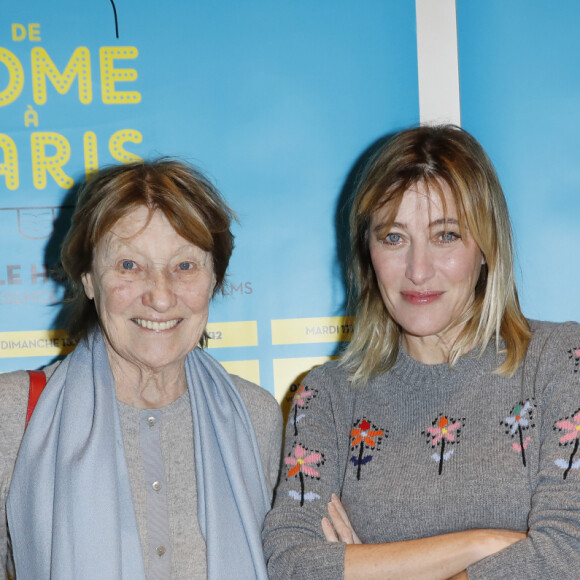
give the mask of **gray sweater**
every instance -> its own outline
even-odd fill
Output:
[[[463,356],[453,370],[446,365],[424,365],[401,351],[393,368],[356,391],[349,385],[345,371],[333,361],[309,373],[295,399],[286,432],[285,456],[274,508],[267,517],[264,531],[265,549],[271,580],[296,578],[337,579],[343,577],[344,543],[326,544],[319,524],[332,492],[340,495],[353,525],[364,543],[395,542],[475,528],[502,528],[529,532],[528,538],[467,568],[470,580],[517,578],[548,580],[580,578],[580,388],[580,324],[532,323],[533,337],[524,361],[513,377],[507,378],[493,373],[502,360],[493,341],[481,357]]]
[[[170,543],[168,551],[172,579],[206,578],[206,561],[205,544],[197,523],[197,502],[193,448],[193,436],[191,410],[188,397],[183,397],[156,413],[160,429],[159,440],[162,462],[163,481],[167,483],[167,514]],[[0,425],[0,579],[6,579],[6,569],[11,569],[11,557],[7,538],[5,505],[15,460],[24,431],[29,385],[28,374],[23,371],[0,374],[0,407],[2,414]],[[163,524],[158,512],[152,515],[147,506],[147,495],[150,487],[147,483],[143,451],[147,454],[140,436],[140,425],[151,413],[120,404],[120,415],[136,514],[148,578],[168,578],[169,574],[152,570],[149,562],[154,562],[155,554],[151,555],[150,545],[156,532],[155,526]],[[254,427],[268,484],[272,490],[277,480],[282,436],[282,420],[279,405],[268,392],[256,385],[237,377],[231,376],[246,406]],[[54,370],[54,365],[45,369],[49,377]]]

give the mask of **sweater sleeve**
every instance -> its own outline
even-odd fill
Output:
[[[0,374],[0,408],[2,412],[2,419],[0,423],[0,580],[4,580],[15,577],[7,527],[6,502],[16,458],[25,429],[25,422],[29,395],[30,379],[27,371],[17,371]],[[43,369],[48,380],[61,362],[57,362]]]
[[[0,409],[2,409],[2,420],[0,424],[0,556],[0,579],[5,580],[9,572],[13,572],[13,568],[7,528],[6,509],[6,501],[16,457],[24,430],[26,411],[28,401],[29,381],[28,375],[23,370],[0,375]]]
[[[341,418],[336,416],[331,395],[332,382],[323,366],[309,374],[295,394],[287,423],[281,475],[273,509],[266,519],[264,533],[264,548],[270,579],[316,578],[320,580],[336,580],[344,576],[344,543],[327,543],[322,532],[321,519],[327,515],[327,506],[331,493],[339,493],[342,474],[339,447],[337,443],[337,427]]]
[[[282,440],[283,425],[281,409],[274,397],[267,391],[259,386],[235,375],[230,375],[243,400],[251,420],[255,433],[269,492],[271,497],[278,478]]]
[[[509,577],[543,580],[548,579],[575,579],[579,577],[580,562],[580,325],[573,323],[557,325],[545,339],[534,341],[530,347],[536,351],[528,354],[538,361],[533,377],[540,420],[540,441],[538,471],[535,481],[529,482],[534,485],[528,521],[528,537],[504,550],[484,559],[467,569],[469,580],[502,580]]]

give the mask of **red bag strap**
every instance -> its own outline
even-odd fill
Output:
[[[45,373],[42,371],[28,371],[30,379],[29,395],[25,426],[26,429],[35,407],[42,392],[47,382]]]

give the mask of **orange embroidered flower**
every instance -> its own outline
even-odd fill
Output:
[[[378,429],[371,429],[371,424],[364,418],[355,428],[351,429],[350,435],[353,438],[351,444],[353,448],[363,441],[369,447],[374,448],[377,442],[376,438],[384,435],[384,430]]]
[[[358,446],[358,454],[352,456],[350,460],[357,469],[357,480],[360,480],[362,466],[370,462],[373,456],[372,451],[378,450],[379,446],[386,434],[385,430],[378,427],[370,423],[365,417],[355,422],[353,427],[350,432],[351,440],[351,449],[354,451]],[[371,450],[371,453],[364,455],[365,449]]]

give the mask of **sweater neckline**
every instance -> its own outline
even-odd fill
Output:
[[[434,381],[450,378],[457,374],[466,372],[482,365],[486,359],[494,358],[494,363],[497,365],[495,349],[495,341],[492,339],[480,357],[481,348],[477,347],[460,357],[453,367],[450,367],[449,363],[429,364],[423,363],[413,358],[400,344],[397,358],[395,363],[391,369],[392,373],[403,380],[421,385]]]

